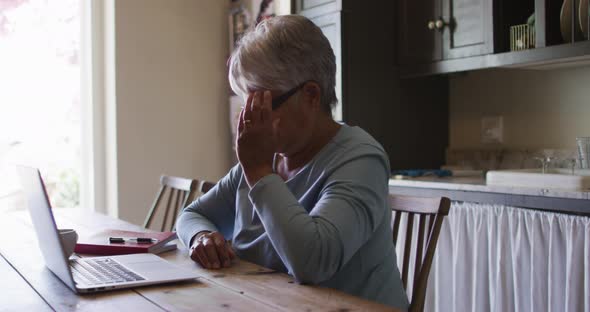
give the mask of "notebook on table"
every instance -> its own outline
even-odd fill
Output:
[[[90,293],[115,289],[127,288],[195,279],[199,276],[195,273],[181,268],[151,253],[145,253],[103,257],[98,257],[71,259],[66,254],[61,241],[44,184],[38,169],[18,166],[18,171],[28,203],[29,210],[42,254],[46,265],[57,277],[76,293]]]
[[[128,231],[112,229],[108,229],[87,237],[80,237],[74,251],[80,254],[105,255],[116,255],[142,253],[151,253],[155,254],[176,249],[177,247],[176,243],[170,242],[177,238],[176,232],[146,232]],[[147,238],[153,241],[148,243],[137,241],[137,238],[143,239]],[[112,242],[111,238],[121,239],[123,242]]]

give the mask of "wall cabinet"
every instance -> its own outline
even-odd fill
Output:
[[[489,54],[494,52],[494,28],[493,17],[495,16],[494,1],[490,0],[443,0],[442,17],[435,22],[435,28],[442,27],[443,45],[443,58],[448,59],[459,58],[477,55]]]
[[[435,27],[434,20],[441,16],[441,11],[440,0],[424,0],[426,1],[401,0],[399,3],[398,17],[399,23],[399,52],[400,62],[405,63],[418,63],[436,61],[442,59],[442,37],[440,33],[434,29],[428,27]]]
[[[494,10],[494,1],[482,0],[427,0],[423,1],[401,0],[398,5],[399,36],[399,52],[400,62],[404,64],[421,63],[493,53],[494,49],[494,26],[493,22]]]
[[[321,28],[324,34],[330,42],[335,54],[337,66],[336,89],[339,103],[334,113],[335,119],[343,121],[352,126],[360,126],[381,143],[389,155],[392,169],[427,168],[436,168],[444,164],[445,150],[448,140],[448,77],[428,77],[412,79],[400,79],[395,60],[396,48],[395,40],[396,26],[395,11],[396,1],[380,1],[379,6],[369,5],[365,2],[353,0],[298,0],[294,2],[295,13],[305,16]]]
[[[306,16],[320,27],[332,45],[337,59],[337,94],[340,103],[333,116],[351,125],[358,125],[373,135],[385,148],[389,155],[392,169],[423,168],[436,168],[444,163],[448,139],[449,86],[447,73],[506,66],[515,67],[534,67],[590,60],[590,37],[584,40],[573,37],[563,41],[559,37],[559,15],[563,1],[535,0],[407,0],[367,2],[350,0],[293,0],[292,7],[295,13]],[[515,52],[508,51],[510,26],[526,23],[534,12],[536,19],[535,27],[537,48]]]
[[[579,34],[583,25],[590,26],[590,18],[586,17],[585,22],[580,26],[580,19],[575,17],[586,2],[579,0],[524,0],[520,1],[502,0],[398,0],[397,5],[397,33],[398,51],[397,60],[402,77],[413,77],[498,67],[543,68],[546,64],[552,67],[571,66],[574,61],[582,65],[590,61],[590,36],[586,37]],[[525,24],[533,14],[535,18],[534,27],[534,48],[518,51],[510,51],[510,30],[512,26]],[[563,35],[563,30],[569,27],[570,36]]]

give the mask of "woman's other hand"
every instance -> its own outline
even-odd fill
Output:
[[[203,267],[209,269],[214,269],[225,268],[231,266],[231,261],[236,258],[235,253],[229,243],[225,239],[221,233],[217,232],[204,232],[197,234],[190,248],[189,254],[191,259],[199,264]]]
[[[270,91],[262,92],[258,91],[251,94],[248,98],[246,105],[240,114],[236,147],[238,159],[242,167],[247,183],[251,187],[263,177],[273,172],[272,168],[273,158],[275,151],[273,136],[272,113],[272,99]]]

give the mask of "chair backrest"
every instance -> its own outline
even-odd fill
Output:
[[[215,186],[215,183],[207,181],[202,181],[200,187],[199,186],[199,191],[201,194],[205,194],[206,193]]]
[[[163,220],[160,227],[160,231],[170,231],[174,229],[176,219],[180,211],[192,200],[199,185],[199,181],[194,179],[189,179],[185,178],[162,175],[160,179],[160,187],[155,199],[147,215],[143,225],[144,228],[148,228],[151,226],[155,216],[160,207],[164,208]],[[166,198],[166,205],[160,205],[164,198]]]
[[[414,243],[415,251],[413,274],[412,295],[410,307],[409,311],[423,311],[424,302],[428,277],[442,224],[443,218],[448,215],[450,207],[450,199],[445,197],[437,197],[433,198],[401,196],[390,195],[390,200],[392,211],[393,242],[399,250],[403,250],[403,260],[401,268],[403,286],[408,292],[408,273],[411,265],[410,258],[410,254],[412,250],[412,240],[416,235],[418,240]],[[402,249],[398,241],[401,220],[403,214],[407,215],[405,226],[405,241]],[[418,226],[417,233],[413,232],[415,216],[417,217]]]

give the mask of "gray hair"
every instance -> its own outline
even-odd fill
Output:
[[[229,80],[232,90],[237,94],[245,98],[249,92],[256,90],[274,90],[285,92],[307,81],[314,81],[318,83],[321,89],[321,105],[326,112],[331,113],[331,109],[337,102],[335,90],[335,81],[336,69],[335,56],[329,42],[318,27],[305,17],[297,15],[283,15],[264,20],[242,37],[237,48],[233,52],[229,61]]]

